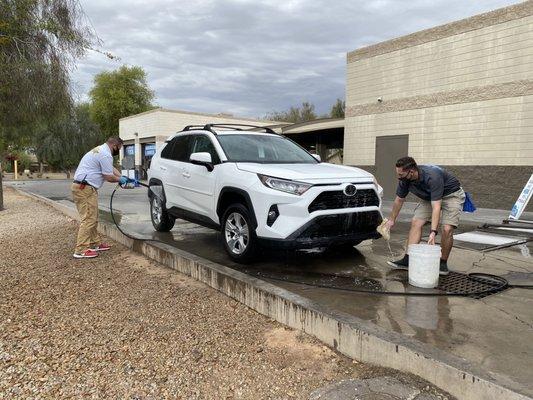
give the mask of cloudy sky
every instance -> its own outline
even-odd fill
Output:
[[[142,66],[148,74],[148,84],[156,93],[156,104],[162,107],[192,111],[213,113],[226,112],[238,116],[259,117],[275,110],[284,110],[303,101],[312,101],[319,113],[328,112],[336,98],[344,98],[346,53],[365,46],[519,2],[514,0],[267,0],[81,0],[82,5],[103,44],[102,49],[120,57],[120,61],[112,61],[94,51],[78,63],[73,75],[74,88],[81,99],[85,99],[92,85],[94,75],[104,70],[112,70],[123,64]]]

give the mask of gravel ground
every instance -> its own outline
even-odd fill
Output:
[[[166,269],[115,243],[112,250],[93,260],[72,259],[77,223],[51,209],[8,188],[5,193],[5,210],[0,213],[0,398],[77,398],[158,399],[162,398],[213,399],[237,398],[248,399],[306,399],[312,391],[333,382],[345,379],[392,375],[431,393],[436,390],[414,377],[355,362],[334,352],[309,336],[287,329],[208,287],[180,274]]]

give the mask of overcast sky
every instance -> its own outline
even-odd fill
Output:
[[[346,53],[365,46],[519,2],[507,0],[300,0],[81,0],[84,9],[103,43],[102,49],[120,57],[120,61],[112,61],[94,51],[80,61],[73,75],[74,88],[81,99],[85,99],[93,83],[93,76],[101,71],[115,69],[124,64],[142,66],[148,74],[148,84],[156,93],[155,104],[167,108],[213,113],[225,112],[240,116],[259,117],[275,110],[284,110],[303,101],[312,101],[319,113],[327,113],[337,97],[344,99]]]

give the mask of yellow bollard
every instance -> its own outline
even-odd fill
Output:
[[[18,178],[18,164],[17,160],[14,160],[14,179],[17,180]]]

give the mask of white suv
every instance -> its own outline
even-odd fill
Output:
[[[259,246],[271,246],[290,248],[307,248],[345,245],[353,246],[366,239],[380,237],[375,228],[382,222],[381,207],[382,189],[370,173],[356,168],[323,163],[291,140],[266,128],[244,125],[224,125],[210,124],[203,126],[188,126],[167,140],[164,146],[153,156],[148,174],[150,186],[159,186],[160,197],[149,191],[153,227],[158,231],[170,231],[177,217],[221,231],[222,241],[227,252],[234,261],[249,262]]]

